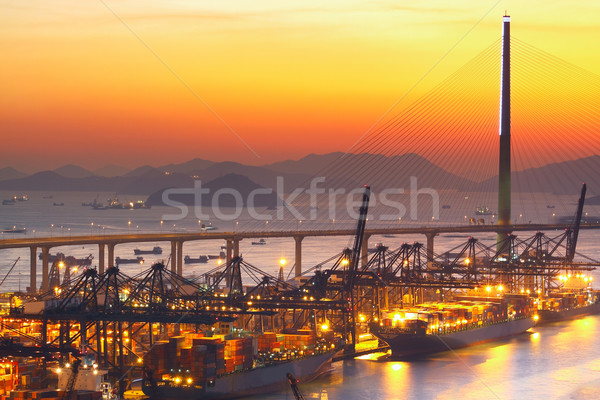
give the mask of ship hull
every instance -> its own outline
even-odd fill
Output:
[[[561,321],[578,318],[583,316],[596,314],[600,313],[600,302],[597,302],[590,305],[568,309],[559,311],[543,310],[538,310],[539,319],[538,324],[542,323],[549,323]]]
[[[152,399],[161,399],[165,400],[174,399],[202,400],[209,399],[213,400],[220,399],[232,399],[241,397],[261,394],[283,390],[289,385],[286,374],[290,373],[301,382],[308,382],[329,371],[333,353],[328,353],[309,357],[275,365],[227,375],[215,379],[214,384],[203,389],[195,389],[164,386],[152,386],[144,382],[143,389],[144,393]]]
[[[460,331],[442,335],[401,333],[385,332],[372,332],[377,338],[386,342],[392,351],[392,358],[408,358],[446,351],[483,343],[513,336],[524,332],[535,325],[533,318],[523,318],[477,328]]]

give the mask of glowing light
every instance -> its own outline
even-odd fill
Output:
[[[192,378],[188,378],[187,381],[188,384],[191,384],[192,382]]]
[[[498,287],[498,291],[500,291],[500,292],[504,290],[502,289],[504,289],[502,285],[499,285]]]
[[[341,264],[344,266],[348,265],[349,261],[348,259],[344,258],[343,260],[342,258]]]
[[[538,340],[540,336],[539,332],[535,332],[534,334],[533,332],[532,339],[537,340]]]
[[[397,371],[399,371],[402,367],[402,365],[398,363],[393,363],[391,366],[392,370]]]
[[[326,324],[322,324],[321,326],[321,330],[323,331],[327,331],[329,328],[330,327]]]
[[[465,264],[468,266],[470,263],[470,259],[468,258],[466,259],[465,260]]]
[[[487,286],[486,289],[486,290],[488,293],[491,292],[492,289],[491,286]]]
[[[365,321],[365,316],[361,314],[359,316],[360,321],[363,322]]]
[[[538,321],[539,319],[539,314],[538,316],[537,314],[533,316],[534,321]]]
[[[279,261],[280,265],[283,266],[285,265],[287,261],[286,260],[285,258],[281,258]]]

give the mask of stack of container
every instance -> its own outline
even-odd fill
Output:
[[[230,372],[252,368],[254,360],[253,337],[245,337],[243,338],[228,340],[227,339],[225,349],[225,368],[226,372]]]
[[[286,349],[295,350],[310,350],[314,349],[315,341],[315,337],[312,331],[298,331],[297,334],[284,334],[284,345]]]
[[[257,350],[260,352],[268,352],[281,351],[283,347],[284,343],[284,335],[273,333],[275,332],[266,332],[263,334],[257,336]]]
[[[170,346],[168,341],[162,341],[158,342],[155,342],[148,352],[143,356],[144,365],[153,370],[154,370],[157,375],[161,375],[166,373],[170,363],[170,361],[174,358],[169,354]]]

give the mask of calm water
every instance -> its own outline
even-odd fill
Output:
[[[308,384],[301,385],[301,389],[306,398],[317,399],[389,400],[396,399],[474,399],[600,399],[600,350],[598,338],[600,334],[600,316],[591,316],[571,321],[533,328],[531,332],[511,339],[438,354],[423,360],[404,362],[359,359],[334,363],[335,370],[330,376]],[[289,392],[260,398],[265,399],[294,399],[290,389]]]
[[[397,362],[373,359],[360,359],[335,363],[331,375],[309,384],[300,384],[306,399],[354,400],[401,399],[598,399],[600,393],[600,315],[534,328],[531,332],[512,339],[441,354],[417,361]],[[149,210],[115,210],[97,211],[81,206],[81,202],[94,200],[96,194],[53,193],[54,199],[42,199],[42,193],[29,193],[30,201],[10,206],[0,206],[0,228],[23,226],[28,228],[27,237],[83,235],[92,233],[99,235],[140,232],[195,231],[199,228],[198,220],[192,215],[177,221],[165,221],[165,214],[172,214],[173,210],[156,207]],[[249,240],[241,241],[240,248],[245,260],[269,273],[277,274],[280,257],[287,259],[286,275],[293,265],[294,243],[293,239],[269,239],[267,246],[252,246]],[[4,291],[23,289],[29,284],[29,249],[0,250],[0,281],[17,258],[22,257],[0,289]],[[322,262],[353,243],[351,237],[305,239],[303,243],[303,265],[305,269]],[[121,244],[115,248],[115,256],[132,259],[134,247],[149,249],[156,245],[162,246],[164,254],[160,256],[144,255],[146,268],[151,262],[167,258],[170,248],[168,243]],[[600,259],[600,231],[581,231],[578,251],[594,259]],[[263,225],[251,221],[243,214],[237,221],[213,222],[220,230],[278,229],[276,221]],[[185,242],[183,255],[218,254],[223,241]],[[525,220],[530,215],[536,215],[535,221],[551,221],[553,209],[535,208],[533,202],[519,211]],[[58,250],[80,258],[91,254],[97,259],[97,246],[70,246],[51,249],[52,254]],[[389,238],[371,237],[371,246],[380,241],[395,249],[403,242],[426,241],[422,235]],[[461,223],[459,215],[474,209],[472,204],[465,208],[458,197],[445,221],[442,217],[440,224]],[[442,237],[436,238],[436,252],[453,248],[465,242],[466,237]],[[212,260],[209,264],[184,265],[184,276],[197,275],[215,267],[216,263]],[[562,215],[568,215],[575,205],[562,199],[543,194],[543,201],[564,208]],[[354,222],[337,219],[314,227],[352,227]],[[259,399],[294,399],[289,391]],[[495,234],[479,234],[478,238],[485,244],[492,245]],[[125,265],[120,268],[131,275],[140,271],[140,265]],[[598,207],[585,209],[594,215],[600,214]],[[0,192],[0,199],[9,198],[13,193]],[[54,207],[53,202],[65,202],[65,207]],[[594,270],[595,282],[600,282],[600,273]],[[534,233],[518,233],[523,239]],[[290,221],[279,225],[291,229]],[[98,200],[108,198],[111,194],[103,194]],[[24,236],[5,234],[4,238]],[[123,197],[122,201],[137,200]],[[38,286],[42,277],[38,275]]]

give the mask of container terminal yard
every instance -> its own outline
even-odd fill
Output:
[[[290,280],[268,274],[235,254],[197,280],[185,278],[166,263],[157,262],[133,277],[108,264],[102,273],[96,266],[82,265],[77,274],[65,267],[61,258],[56,258],[49,269],[45,290],[3,295],[2,342],[3,393],[8,398],[108,398],[112,396],[163,398],[226,398],[283,389],[295,380],[286,379],[289,372],[304,382],[319,376],[332,361],[391,348],[392,359],[456,348],[521,333],[536,324],[600,312],[599,294],[591,288],[596,262],[575,262],[577,240],[580,229],[594,227],[577,223],[565,227],[556,237],[540,232],[524,239],[509,233],[492,248],[471,237],[460,247],[436,252],[420,243],[401,243],[396,249],[380,244],[369,252],[364,247],[370,189],[366,186],[352,246]],[[585,192],[584,186],[577,212],[581,214]]]

